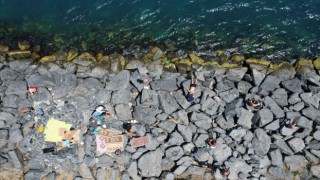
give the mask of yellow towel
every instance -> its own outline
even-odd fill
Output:
[[[66,122],[61,121],[51,118],[48,121],[44,131],[44,135],[45,141],[52,142],[61,142],[63,138],[62,137],[60,133],[59,135],[59,130],[62,129],[70,130],[70,129],[72,126],[72,124],[64,123]]]

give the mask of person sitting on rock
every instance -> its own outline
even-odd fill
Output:
[[[141,78],[141,79],[138,80],[138,82],[144,85],[143,89],[150,89],[149,84],[149,79],[147,75],[143,75]]]
[[[262,106],[261,102],[258,100],[253,99],[255,98],[249,98],[248,101],[249,104],[253,109],[257,110],[261,108]]]
[[[208,140],[208,143],[211,149],[212,147],[212,149],[216,148],[217,143],[216,140],[217,139],[212,138]]]
[[[33,94],[37,91],[37,87],[35,86],[28,86],[27,90],[31,95],[35,95]]]
[[[129,136],[136,136],[136,132],[135,134],[131,124],[129,123],[125,123],[124,122],[123,127],[125,130],[125,132],[123,133],[125,133]]]
[[[194,93],[195,93],[200,90],[196,90],[197,84],[197,79],[193,77],[192,76],[190,88],[189,89],[185,88],[188,90],[187,99],[188,102],[193,102],[195,98],[194,97]]]

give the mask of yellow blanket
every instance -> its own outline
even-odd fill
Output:
[[[48,121],[44,131],[44,135],[45,141],[52,142],[61,142],[63,138],[62,133],[61,135],[61,130],[65,129],[65,130],[69,131],[72,126],[72,124],[68,124],[68,123],[51,118]]]

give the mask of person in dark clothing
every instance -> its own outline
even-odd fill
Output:
[[[188,89],[187,100],[189,102],[193,102],[195,98],[194,97],[194,93],[198,91],[197,89],[196,91],[197,83],[197,79],[193,77],[192,78],[190,88]]]

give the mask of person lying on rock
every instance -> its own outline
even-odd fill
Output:
[[[95,109],[93,113],[90,115],[94,118],[98,118],[99,120],[99,116],[103,113],[106,112],[107,113],[108,112],[105,107],[106,106],[98,105]]]
[[[195,98],[194,97],[194,93],[198,92],[200,90],[196,90],[197,84],[197,80],[196,78],[192,76],[190,88],[189,89],[185,88],[188,90],[187,99],[188,102],[193,102]]]
[[[27,113],[35,110],[34,109],[33,107],[25,107],[27,108],[22,108],[19,110],[21,114],[22,113]]]

